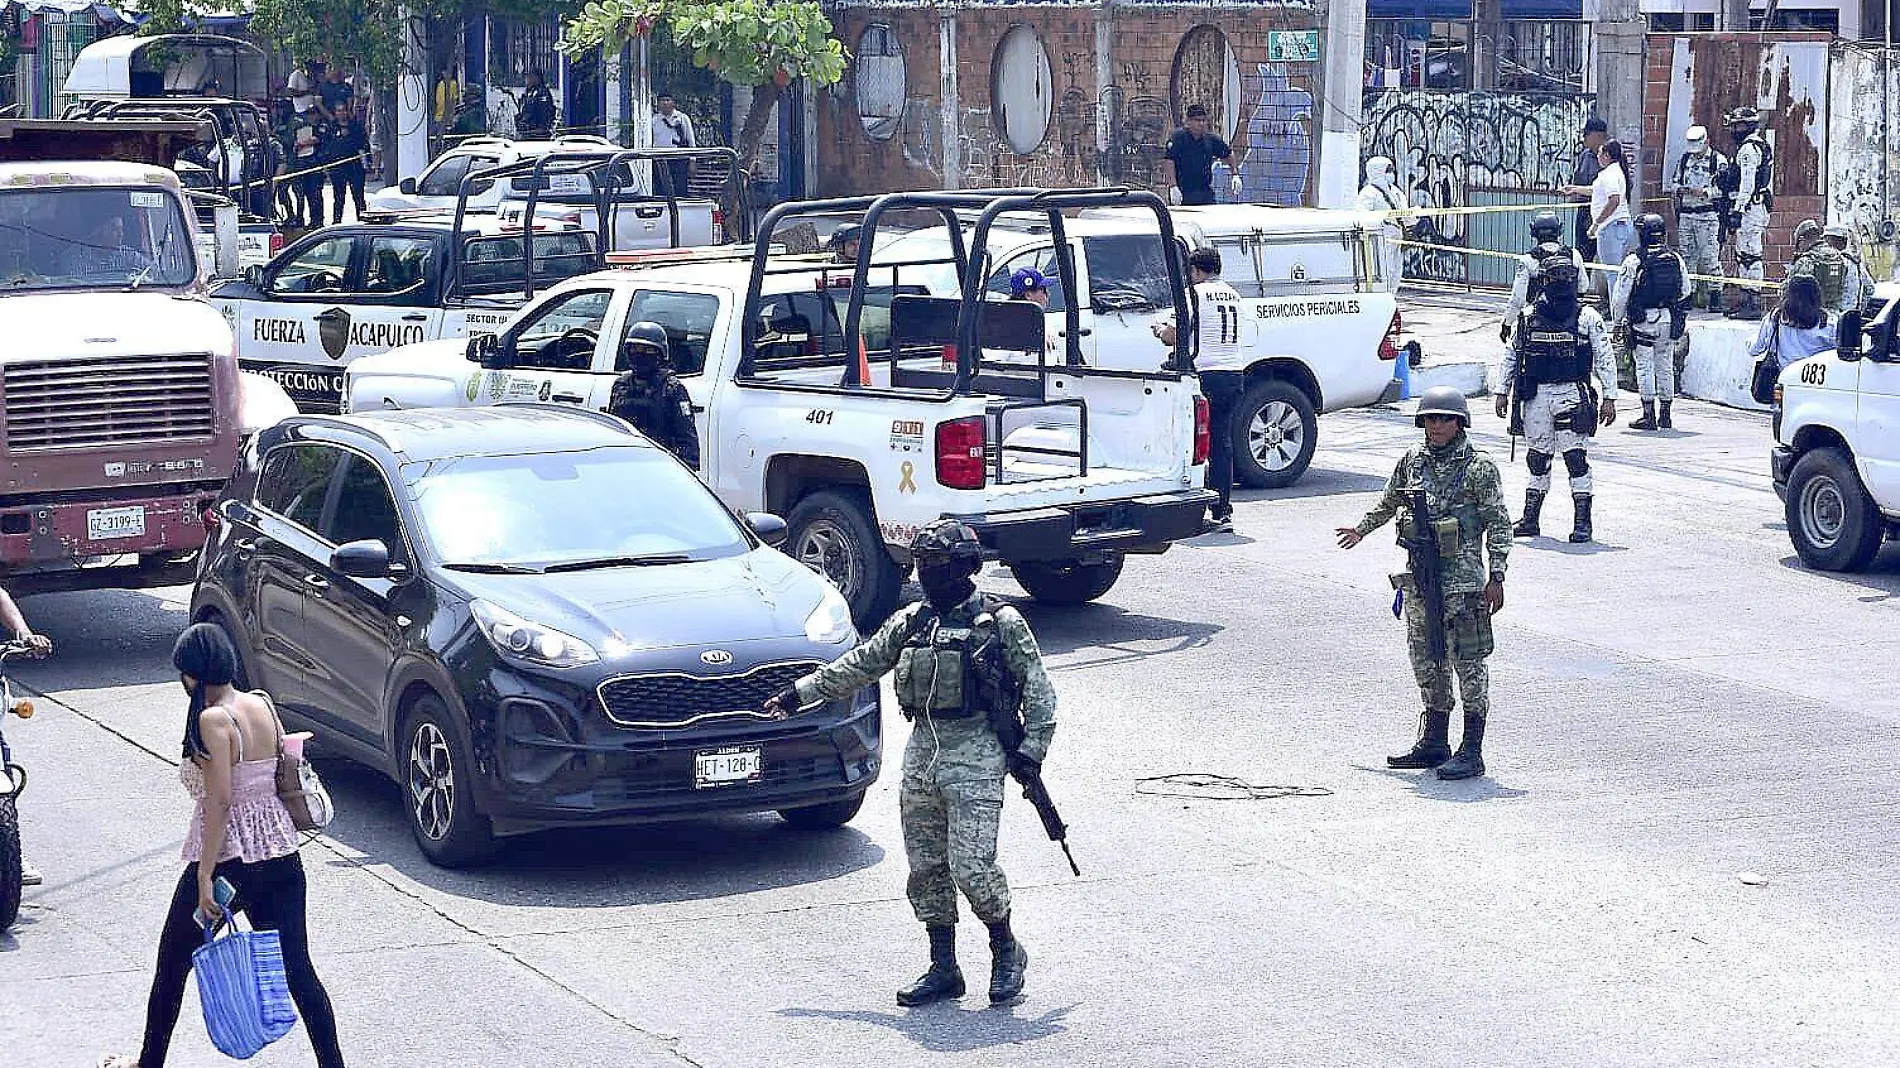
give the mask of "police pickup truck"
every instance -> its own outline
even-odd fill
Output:
[[[360,360],[346,373],[347,410],[470,405],[529,398],[604,407],[627,358],[622,341],[633,323],[657,321],[670,335],[674,367],[699,410],[703,476],[730,507],[787,516],[790,553],[833,579],[864,627],[880,621],[895,605],[914,531],[943,515],[964,519],[1033,597],[1069,605],[1101,597],[1115,584],[1129,554],[1156,554],[1200,532],[1211,493],[1201,488],[1208,445],[1207,407],[1191,371],[1191,329],[1169,350],[1148,333],[1091,365],[1080,348],[1102,316],[1078,301],[1063,309],[1064,352],[1045,353],[1046,324],[1036,304],[991,299],[983,265],[997,261],[991,245],[1004,214],[1031,215],[1059,236],[1070,223],[1063,210],[1121,206],[1145,208],[1145,224],[1119,224],[1162,270],[1165,305],[1185,322],[1193,313],[1186,294],[1171,220],[1158,197],[1124,190],[921,193],[778,206],[766,215],[751,255],[675,257],[573,278],[540,297],[494,337],[413,346]],[[794,220],[848,211],[865,216],[859,262],[842,267],[821,256],[768,256],[776,230]],[[887,213],[918,210],[941,213],[947,252],[871,262],[879,222]],[[1078,275],[1071,243],[1058,239],[1052,270],[1074,292]],[[967,235],[957,210],[978,213]],[[943,294],[943,278],[962,280]]]
[[[1771,468],[1775,488],[1784,500],[1787,531],[1798,556],[1808,567],[1832,571],[1859,571],[1869,566],[1887,536],[1900,536],[1900,339],[1895,330],[1900,311],[1900,284],[1879,285],[1873,302],[1863,312],[1848,312],[1840,318],[1839,347],[1783,368],[1777,388]]]

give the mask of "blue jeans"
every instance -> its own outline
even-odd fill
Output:
[[[1630,253],[1634,238],[1632,225],[1629,220],[1619,218],[1599,227],[1596,240],[1598,256],[1596,261],[1617,268]]]

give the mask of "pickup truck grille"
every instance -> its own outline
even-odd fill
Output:
[[[609,719],[619,726],[663,729],[685,727],[708,719],[752,715],[767,699],[823,665],[812,660],[761,666],[741,675],[702,677],[671,673],[621,677],[600,684],[599,697]]]
[[[211,357],[201,354],[107,356],[72,359],[12,362],[3,369],[5,443],[9,451],[173,443],[208,438],[214,433]]]

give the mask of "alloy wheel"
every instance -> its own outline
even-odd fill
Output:
[[[455,802],[452,753],[446,738],[435,723],[423,722],[417,726],[412,738],[408,780],[413,815],[417,828],[432,841],[442,841],[449,833]]]
[[[1258,463],[1267,471],[1282,471],[1293,465],[1301,454],[1305,439],[1305,428],[1299,413],[1292,405],[1280,400],[1272,400],[1262,406],[1255,415],[1248,428],[1249,449]]]

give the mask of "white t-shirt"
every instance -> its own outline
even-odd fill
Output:
[[[300,115],[314,107],[317,99],[310,77],[300,68],[292,72],[287,82],[287,89],[293,94],[292,101],[293,110]]]
[[[1192,289],[1198,305],[1199,327],[1199,347],[1194,366],[1199,372],[1245,370],[1239,343],[1241,331],[1242,308],[1239,294],[1227,283],[1217,279],[1195,284]]]
[[[671,116],[664,116],[656,112],[651,118],[652,142],[654,147],[664,148],[679,147],[697,147],[690,118],[684,113],[676,109]]]
[[[1593,224],[1599,226],[1620,220],[1628,223],[1631,219],[1628,203],[1628,190],[1623,168],[1612,166],[1602,170],[1593,181],[1591,188],[1591,219]],[[1602,217],[1612,195],[1620,199],[1617,206],[1607,219]]]

